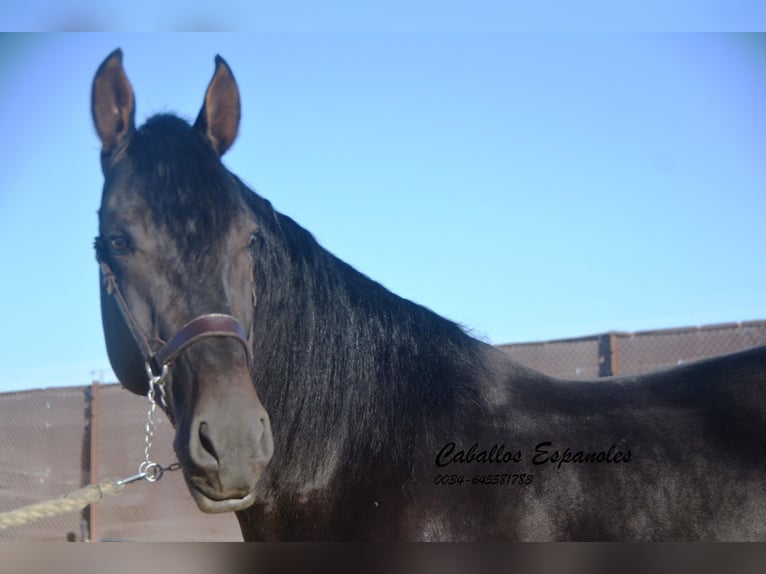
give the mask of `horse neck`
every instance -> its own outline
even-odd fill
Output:
[[[254,377],[256,387],[271,415],[312,433],[337,432],[339,428],[364,427],[366,417],[374,411],[381,427],[375,435],[384,441],[394,434],[388,426],[406,424],[416,427],[423,421],[402,421],[402,412],[437,413],[446,418],[454,411],[460,393],[475,387],[480,344],[464,334],[459,327],[424,308],[391,293],[318,246],[311,236],[290,220],[283,218],[280,223],[284,227],[292,226],[286,234],[286,243],[266,265],[271,276],[265,279],[255,310]]]

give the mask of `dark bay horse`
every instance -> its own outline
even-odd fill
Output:
[[[585,382],[556,380],[517,364],[497,348],[471,338],[458,326],[423,307],[395,295],[324,250],[309,233],[247,187],[220,162],[237,135],[240,113],[239,92],[231,71],[220,56],[194,126],[172,115],[156,115],[136,129],[134,96],[117,49],[102,63],[93,82],[92,113],[102,146],[101,165],[105,177],[96,246],[104,277],[101,299],[104,332],[111,364],[125,388],[145,395],[149,377],[162,378],[166,392],[165,408],[176,426],[175,446],[189,489],[203,512],[235,511],[246,540],[766,540],[766,346],[649,375]]]

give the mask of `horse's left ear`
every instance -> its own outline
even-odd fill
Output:
[[[238,88],[232,72],[224,59],[217,55],[215,59],[216,68],[207,90],[202,108],[195,122],[194,127],[202,132],[207,138],[220,156],[224,154],[233,143],[237,135],[240,118],[240,100]]]

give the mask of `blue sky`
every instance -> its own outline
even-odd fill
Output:
[[[92,249],[102,182],[89,108],[90,82],[99,63],[115,46],[123,48],[125,68],[136,92],[138,122],[157,111],[174,111],[191,120],[198,112],[217,52],[227,59],[240,85],[244,113],[239,138],[224,160],[232,171],[308,229],[331,251],[392,290],[464,325],[480,339],[501,343],[765,318],[766,264],[766,36],[739,34],[512,34],[489,27],[483,32],[463,30],[453,21],[437,30],[312,31],[309,25],[258,34],[121,34],[0,36],[0,260],[1,268],[0,391],[87,383],[96,375],[112,381],[100,326],[97,268]]]
[[[695,31],[759,31],[766,22],[766,5],[760,0],[597,0],[531,2],[512,0],[367,0],[326,0],[318,4],[301,0],[233,2],[224,0],[216,3],[191,3],[180,0],[157,2],[141,0],[115,5],[107,0],[74,0],[67,2],[48,0],[5,0],[0,18],[0,28],[11,31],[42,30],[186,31],[291,32],[305,33],[326,32],[388,33],[393,31],[421,34],[425,31],[499,33],[527,31],[563,32],[580,31],[682,32]]]

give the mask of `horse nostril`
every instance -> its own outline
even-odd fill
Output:
[[[219,456],[209,435],[209,431],[208,426],[206,422],[201,422],[199,426],[199,435],[200,445],[202,449],[212,456],[216,463],[220,462]]]

